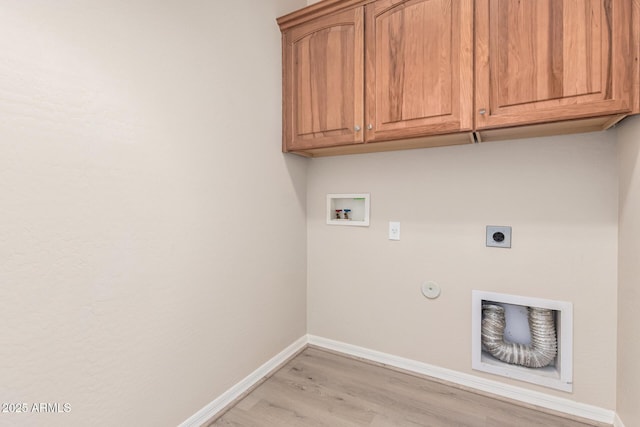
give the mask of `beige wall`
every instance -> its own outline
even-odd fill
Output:
[[[617,390],[619,414],[626,426],[640,425],[640,408],[637,403],[640,392],[640,317],[638,308],[640,304],[640,142],[640,116],[626,119],[618,132],[620,189],[619,246],[618,345],[618,379]]]
[[[409,151],[315,159],[310,164],[308,182],[308,319],[309,333],[444,367],[522,386],[615,410],[615,386],[617,275],[617,225],[618,211],[615,132],[610,132]],[[471,293],[473,289],[569,301],[574,304],[574,393],[570,394],[471,371]],[[367,228],[325,225],[325,193],[348,193],[371,192],[371,226]],[[513,249],[485,248],[485,225],[509,225],[513,227]],[[435,280],[442,288],[441,298],[427,301],[419,291],[423,280]],[[401,221],[401,241],[387,240],[388,221]]]
[[[182,1],[55,1],[35,0],[26,2],[2,1],[0,17],[0,323],[0,402],[69,402],[72,410],[67,414],[0,414],[0,424],[28,426],[173,426],[183,421],[305,333],[306,231],[306,160],[280,154],[281,47],[275,17],[305,5],[304,0]]]

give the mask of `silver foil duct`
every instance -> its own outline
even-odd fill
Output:
[[[491,355],[504,362],[532,368],[539,368],[547,366],[553,362],[557,353],[557,340],[553,310],[534,307],[528,307],[528,318],[531,337],[531,345],[526,345],[505,341],[504,332],[506,323],[505,318],[504,308],[494,304],[485,304],[481,307],[483,312],[482,327],[482,344]]]

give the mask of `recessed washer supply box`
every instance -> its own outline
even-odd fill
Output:
[[[348,193],[346,194],[327,194],[326,207],[326,220],[328,225],[363,226],[369,226],[370,216],[370,193]]]

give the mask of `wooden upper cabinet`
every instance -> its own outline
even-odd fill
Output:
[[[379,0],[367,5],[365,14],[366,82],[366,141],[378,141],[447,133],[473,129],[473,0]]]
[[[308,22],[295,27],[284,33],[283,44],[284,73],[283,78],[283,116],[284,147],[285,151],[358,143],[364,141],[363,123],[364,115],[363,107],[364,75],[364,25],[363,8],[359,7]]]
[[[633,98],[631,73],[633,58],[631,41],[631,2],[627,0],[476,0],[476,77],[475,124],[478,129],[547,122],[630,112]]]
[[[277,19],[283,34],[283,149],[304,155],[313,156],[391,150],[580,132],[605,129],[627,115],[640,113],[640,36],[640,0],[323,0]]]

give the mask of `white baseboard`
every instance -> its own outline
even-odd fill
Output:
[[[412,372],[440,379],[474,389],[556,411],[591,420],[610,424],[614,424],[614,418],[619,421],[614,411],[522,388],[443,368],[412,360],[312,335],[308,335],[308,343],[320,347]],[[624,427],[620,420],[620,424],[614,425]]]
[[[181,424],[178,427],[199,427],[211,419],[222,410],[265,377],[271,374],[292,356],[302,349],[307,345],[307,336],[303,336],[290,345],[238,383],[229,389],[217,398]]]
[[[270,375],[285,362],[308,344],[419,374],[432,377],[470,388],[529,404],[594,421],[611,424],[615,427],[625,427],[623,422],[614,411],[518,387],[455,371],[349,344],[312,335],[307,335],[300,338],[260,367],[244,379],[232,387],[181,424],[178,427],[199,427],[211,419],[226,407],[241,396],[264,378]]]

